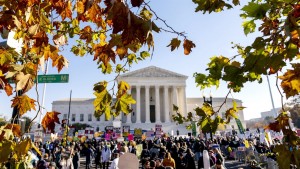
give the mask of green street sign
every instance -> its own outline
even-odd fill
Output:
[[[68,83],[69,79],[69,74],[50,74],[46,75],[38,75],[38,83]]]
[[[50,74],[46,75],[38,75],[38,83],[68,83],[69,79],[69,74]],[[12,79],[8,79],[8,83],[15,83]],[[36,82],[36,81],[37,80],[33,81]]]

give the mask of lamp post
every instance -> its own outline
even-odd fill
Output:
[[[212,95],[210,92],[210,97],[208,98],[207,99],[203,93],[203,102],[211,105],[209,106],[212,106]],[[211,139],[213,139],[212,135],[212,131],[211,124],[210,125],[210,135]],[[205,132],[205,136],[206,138],[206,134]]]

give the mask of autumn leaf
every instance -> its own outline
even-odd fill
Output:
[[[174,38],[170,41],[172,42],[166,47],[171,47],[171,51],[172,51],[177,48],[178,50],[179,45],[180,47],[181,42],[178,38]]]
[[[62,9],[58,12],[60,12],[60,15],[63,21],[64,20],[67,18],[72,19],[72,4],[70,0],[66,1],[63,6],[64,7],[59,8]]]
[[[31,74],[26,74],[25,76],[23,72],[21,72],[16,75],[17,86],[16,89],[17,91],[22,90],[23,93],[25,93],[31,89],[34,85],[34,81],[33,80],[34,76]]]
[[[94,85],[94,94],[96,97],[93,103],[94,105],[95,111],[94,113],[95,117],[99,117],[103,114],[105,114],[105,119],[108,120],[110,119],[111,115],[111,106],[110,108],[112,101],[112,97],[109,93],[106,88],[108,83],[105,81],[101,82],[100,82]]]
[[[66,39],[65,35],[61,34],[58,34],[53,36],[53,41],[55,45],[59,47],[60,46],[62,46],[66,44],[67,43],[67,39]]]
[[[203,103],[203,105],[201,109],[204,111],[207,116],[212,116],[214,113],[215,115],[215,113],[211,105],[207,103]]]
[[[288,98],[295,95],[299,94],[300,90],[300,64],[298,63],[296,64],[292,64],[293,69],[288,69],[284,74],[284,75],[278,77],[282,80],[281,84],[282,90],[283,88],[285,95],[286,93],[286,98]]]
[[[84,13],[84,5],[82,1],[77,1],[76,6],[77,4],[76,8],[78,13],[80,14]]]
[[[25,94],[22,94],[24,95],[14,97],[12,100],[12,106],[10,107],[17,107],[19,111],[19,115],[21,116],[27,112],[27,111],[36,110],[35,105],[35,100],[30,98]]]
[[[42,122],[42,126],[45,132],[47,128],[52,133],[56,132],[54,131],[55,129],[55,123],[61,124],[60,123],[58,116],[61,113],[54,111],[50,112],[47,112],[45,116],[43,117]]]
[[[26,156],[28,152],[31,148],[31,139],[27,138],[29,139],[23,140],[16,145],[15,150],[17,156],[20,160],[25,154]]]
[[[53,60],[52,65],[53,67],[56,66],[58,70],[59,73],[64,67],[68,67],[69,61],[63,56],[61,55],[59,56]]]
[[[128,83],[124,81],[120,81],[118,85],[118,97],[122,97],[122,95],[126,94],[127,91],[130,87]]]
[[[8,96],[12,95],[13,91],[13,90],[12,86],[8,83],[6,85],[5,83],[4,89],[7,95]]]
[[[183,45],[184,49],[184,53],[185,55],[189,55],[192,50],[192,48],[196,47],[196,45],[191,41],[187,39],[185,39]]]
[[[21,126],[18,124],[7,124],[4,129],[8,129],[12,130],[12,132],[15,136],[20,137],[21,135]]]
[[[2,140],[0,143],[0,163],[2,163],[2,164],[8,161],[9,156],[10,157],[9,155],[14,151],[15,143],[13,141],[9,140]]]
[[[116,102],[114,107],[116,111],[117,114],[118,112],[118,115],[121,111],[122,112],[126,115],[130,113],[133,110],[131,110],[129,105],[131,104],[135,104],[137,102],[131,97],[133,96],[128,94],[124,94],[119,98],[118,98]]]

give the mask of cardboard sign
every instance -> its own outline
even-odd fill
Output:
[[[125,137],[129,136],[127,135],[130,134],[130,126],[123,126],[123,136]]]

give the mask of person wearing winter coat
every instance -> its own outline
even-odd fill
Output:
[[[106,143],[105,143],[104,147],[101,152],[101,158],[103,169],[108,169],[109,165],[109,162],[111,158],[111,152],[110,147],[109,149]]]

